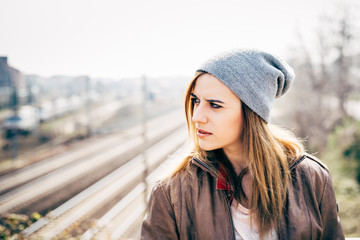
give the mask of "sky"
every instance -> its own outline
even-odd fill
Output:
[[[0,56],[7,56],[9,64],[26,74],[35,74],[43,76],[62,75],[78,76],[83,75],[99,78],[123,78],[147,75],[153,77],[171,75],[192,76],[197,67],[206,59],[220,52],[236,48],[257,48],[283,56],[289,55],[289,48],[298,44],[297,33],[310,34],[315,31],[317,21],[320,15],[325,12],[334,1],[325,0],[196,0],[62,0],[0,0]],[[354,3],[358,0],[347,0]]]

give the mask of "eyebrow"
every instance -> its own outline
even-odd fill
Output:
[[[206,99],[207,102],[213,103],[217,102],[215,103],[220,103],[225,104],[223,101],[214,99]],[[196,98],[199,98],[193,93],[190,94],[190,95]]]

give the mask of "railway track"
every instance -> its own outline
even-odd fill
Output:
[[[0,215],[4,215],[10,212],[18,212],[31,206],[29,211],[41,211],[42,201],[51,202],[51,198],[61,191],[61,189],[68,188],[67,190],[71,190],[68,186],[76,187],[84,184],[73,184],[80,183],[96,175],[98,179],[125,163],[130,159],[140,153],[143,148],[143,140],[138,134],[142,131],[140,126],[127,129],[124,133],[103,139],[99,139],[93,143],[72,152],[65,153],[48,161],[42,162],[13,173],[4,175],[0,179],[1,184],[0,189],[5,193],[0,196]],[[179,113],[175,112],[153,120],[148,124],[147,147],[156,143],[182,125],[182,119],[177,117]],[[69,191],[69,193],[78,193],[81,189]],[[37,207],[33,206],[38,201]],[[65,198],[58,200],[62,202]]]
[[[179,163],[182,158],[175,153],[173,157],[167,158],[167,160],[163,162],[152,171],[150,171],[146,179],[147,185],[146,189],[142,182],[138,185],[119,202],[105,214],[89,229],[79,238],[82,240],[90,240],[113,239],[139,239],[142,221],[146,210],[146,205],[144,201],[144,197],[148,198],[150,191],[156,182],[158,180],[169,174]],[[185,144],[180,147],[178,152],[183,153],[188,146]]]
[[[145,199],[147,193],[146,190],[151,188],[155,180],[154,176],[158,176],[165,172],[162,164],[165,159],[183,144],[186,137],[186,132],[185,127],[181,127],[146,150],[145,155],[141,154],[132,159],[105,177],[66,202],[54,210],[49,214],[22,232],[22,238],[27,239],[62,239],[58,235],[68,228],[75,224],[81,226],[81,222],[92,217],[96,214],[102,216],[95,221],[93,226],[82,235],[80,239],[121,239],[124,234],[129,234],[129,231],[137,221],[143,217],[146,208]],[[147,167],[148,173],[147,181],[143,183],[143,175]],[[113,201],[112,206],[104,211],[101,207]],[[118,197],[119,200],[114,201]]]
[[[142,134],[142,127],[138,125],[124,130],[119,133],[103,137],[98,137],[86,142],[86,147],[84,144],[80,147],[72,151],[66,152],[62,154],[31,165],[4,175],[0,177],[0,196],[14,188],[55,170],[78,160],[85,158],[105,149],[109,146],[120,143],[130,138]],[[169,121],[174,121],[181,112],[177,111],[155,118],[148,122],[147,127],[149,129],[159,129],[163,123]]]

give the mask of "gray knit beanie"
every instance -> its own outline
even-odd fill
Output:
[[[290,87],[295,76],[292,68],[284,61],[278,57],[266,52],[255,50],[234,50],[236,51],[227,52],[210,59],[198,68],[197,72],[206,72],[214,76],[228,87],[233,92],[252,110],[268,123],[270,119],[270,112],[272,104],[275,98],[282,96]]]

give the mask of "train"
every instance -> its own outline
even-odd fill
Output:
[[[21,106],[18,111],[5,119],[2,128],[7,136],[11,135],[16,131],[17,133],[26,135],[34,131],[39,124],[52,120],[78,110],[85,106],[86,100],[79,96],[75,95],[68,98],[58,98],[52,101],[44,101],[36,107],[28,105]],[[99,98],[89,99],[93,102],[99,101]]]
[[[22,106],[16,113],[6,118],[2,127],[5,131],[7,136],[8,136],[15,131],[16,131],[20,134],[24,134],[25,135],[30,133],[37,127],[38,123],[38,114],[36,108],[35,108],[31,106]]]

